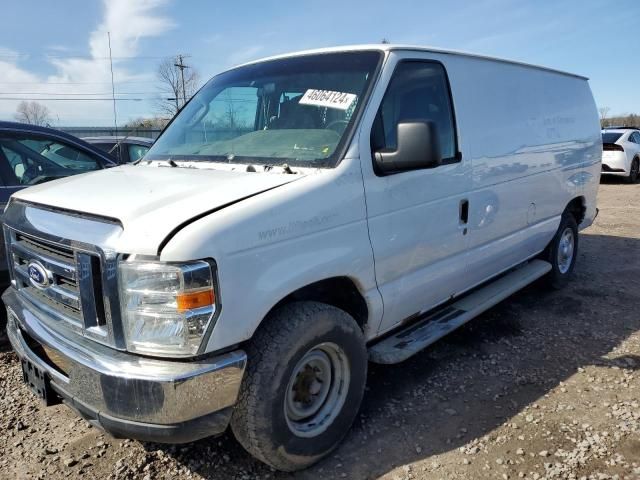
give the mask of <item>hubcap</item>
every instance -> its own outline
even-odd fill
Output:
[[[325,431],[339,413],[343,406],[348,392],[350,377],[350,370],[348,360],[342,349],[334,343],[323,343],[313,348],[306,353],[295,366],[287,386],[284,409],[285,417],[290,430],[296,435],[302,437],[314,437]]]
[[[559,271],[563,274],[568,272],[572,263],[574,252],[574,236],[572,228],[566,228],[563,232],[559,241],[557,257]]]

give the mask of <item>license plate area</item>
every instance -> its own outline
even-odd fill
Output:
[[[21,359],[23,378],[24,382],[35,395],[47,406],[56,404],[61,402],[58,397],[51,387],[47,373],[31,362],[25,359]]]

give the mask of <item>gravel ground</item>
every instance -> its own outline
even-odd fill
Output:
[[[0,478],[64,478],[68,477],[140,479],[207,478],[211,479],[294,478],[477,479],[551,478],[584,479],[640,479],[640,247],[640,186],[608,182],[602,185],[599,196],[600,217],[582,236],[575,280],[561,292],[546,292],[533,284],[417,356],[398,366],[371,366],[363,408],[350,434],[335,454],[308,470],[295,474],[280,474],[252,459],[229,434],[185,446],[171,447],[110,438],[77,417],[66,406],[42,407],[22,384],[19,363],[6,346],[0,346]]]

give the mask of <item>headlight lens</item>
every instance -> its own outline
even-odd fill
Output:
[[[168,356],[191,356],[197,353],[204,335],[216,311],[216,298],[213,272],[210,263],[203,261],[184,263],[171,263],[151,261],[124,261],[119,263],[119,279],[120,299],[126,344],[129,351],[146,354]]]

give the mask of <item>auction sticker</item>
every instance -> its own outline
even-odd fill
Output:
[[[358,95],[335,91],[311,89],[308,89],[299,101],[299,104],[310,105],[321,107],[325,107],[343,110],[347,110],[356,99]]]

